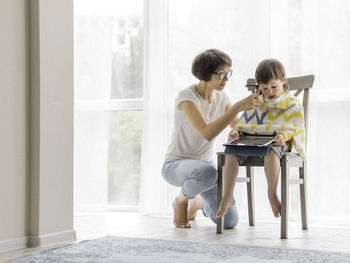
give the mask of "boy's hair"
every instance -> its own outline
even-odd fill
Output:
[[[263,84],[267,84],[270,80],[275,79],[283,80],[283,77],[286,77],[286,72],[284,67],[283,64],[279,61],[275,59],[266,59],[261,62],[260,63],[257,68],[255,74],[255,78],[256,82],[258,85]],[[290,90],[289,89],[287,80],[286,82],[283,86],[285,90],[286,91]],[[262,94],[261,90],[259,90],[259,94]]]
[[[226,66],[231,67],[232,65],[232,61],[230,57],[225,53],[219,50],[215,49],[208,49],[201,53],[196,56],[192,63],[192,68],[191,70],[193,75],[200,80],[207,82],[211,79],[211,74],[216,71],[218,67],[222,66]]]

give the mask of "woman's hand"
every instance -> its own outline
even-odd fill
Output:
[[[256,108],[258,104],[257,96],[258,96],[257,94],[253,94],[243,99],[238,102],[239,103],[239,107],[240,111],[244,111],[251,110]]]
[[[239,137],[239,132],[237,130],[233,129],[234,130],[231,130],[228,137],[228,141],[230,141],[234,139]]]
[[[277,146],[283,146],[285,143],[285,138],[283,134],[277,134],[274,138],[274,145]]]

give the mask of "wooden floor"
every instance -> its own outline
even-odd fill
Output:
[[[225,230],[223,234],[216,234],[216,226],[208,219],[200,215],[195,221],[191,221],[192,229],[177,229],[172,226],[172,218],[168,217],[154,217],[128,212],[110,212],[108,213],[80,213],[75,215],[74,227],[77,234],[77,242],[88,239],[92,239],[108,235],[132,237],[195,241],[204,242],[228,243],[287,248],[296,248],[333,251],[350,253],[350,227],[331,227],[311,225],[309,230],[301,230],[301,225],[297,223],[289,223],[289,238],[286,240],[280,240],[280,225],[278,221],[274,222],[257,222],[256,226],[250,227],[247,221],[241,221],[235,230]],[[35,251],[40,251],[48,248],[36,248],[26,249],[0,254],[0,262],[4,262],[10,259]]]

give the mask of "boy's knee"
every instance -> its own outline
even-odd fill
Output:
[[[239,163],[239,160],[237,156],[235,155],[229,154],[224,158],[226,158],[226,162],[230,162],[235,164]]]
[[[274,150],[273,149],[269,149],[268,153],[265,158],[278,158],[278,156]]]

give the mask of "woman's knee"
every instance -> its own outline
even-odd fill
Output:
[[[206,165],[199,168],[195,170],[197,180],[201,182],[205,187],[210,187],[216,184],[218,175],[217,176],[217,172],[216,168],[209,164]]]
[[[239,217],[237,208],[235,207],[237,206],[232,206],[230,207],[229,207],[225,216],[224,217],[224,228],[227,229],[232,229],[236,227],[239,221]],[[210,218],[216,225],[217,222],[216,213],[217,209],[217,205],[215,204],[211,205],[205,204],[203,206],[203,212],[205,216]]]
[[[224,228],[227,229],[232,229],[236,227],[239,221],[239,217],[237,207],[235,206],[230,206],[224,218]]]

